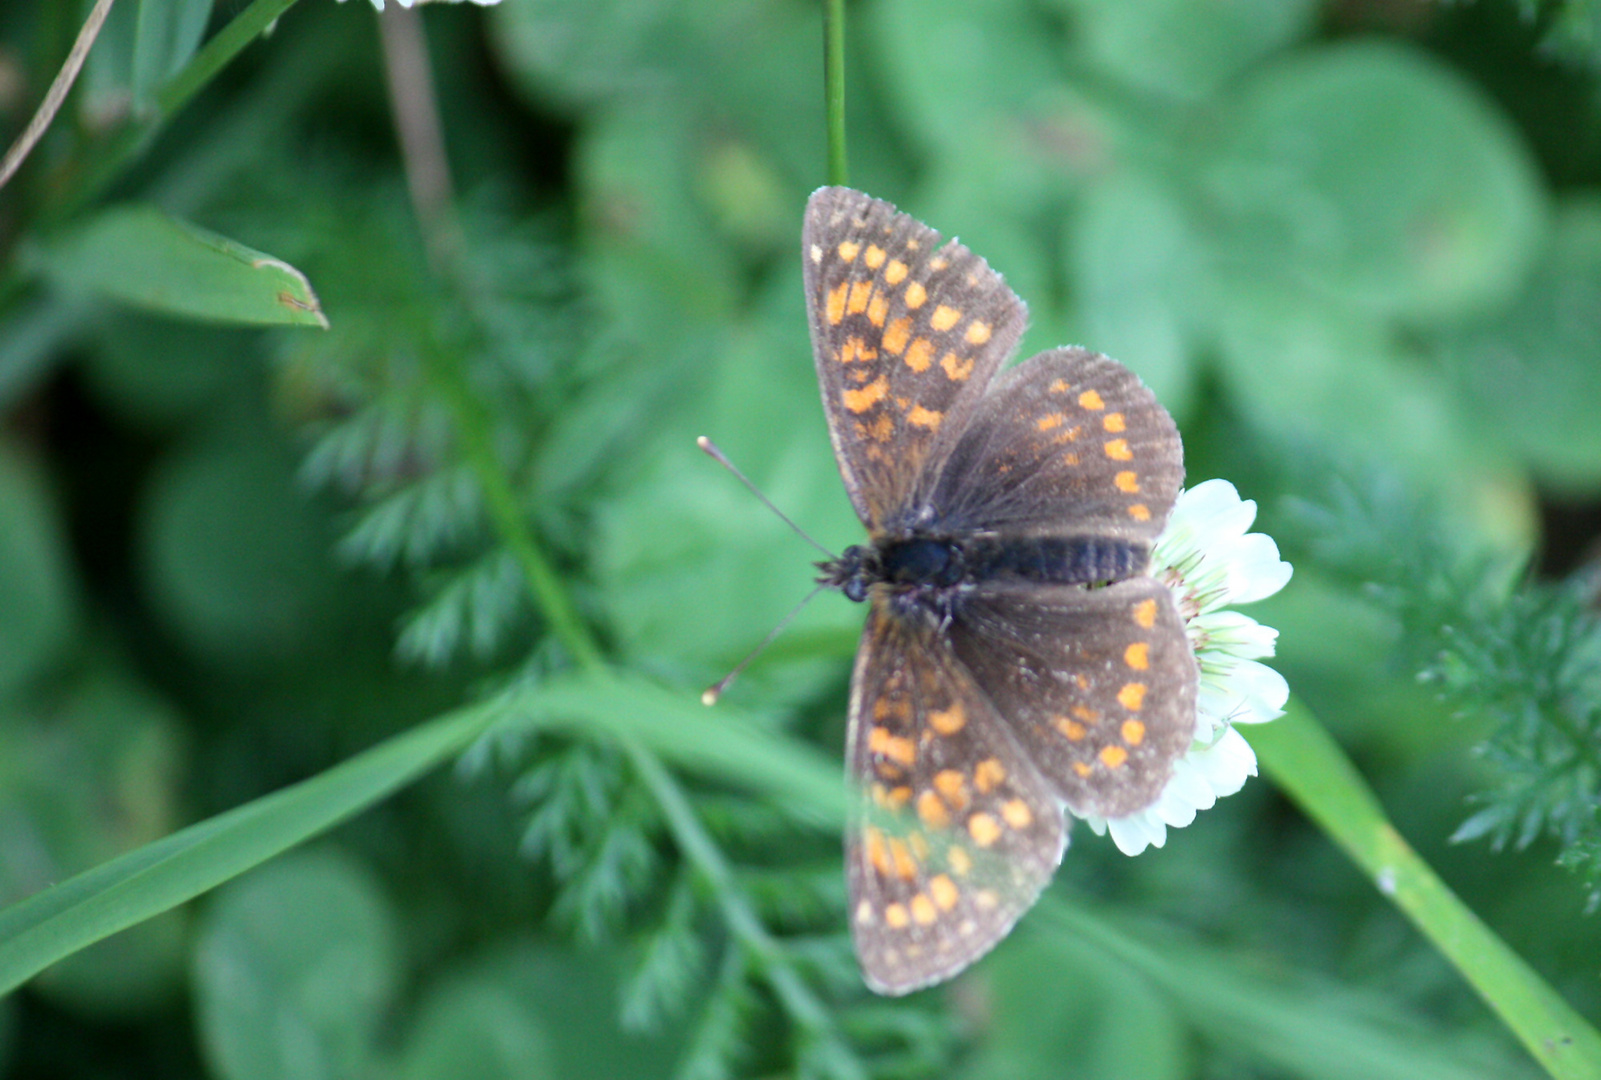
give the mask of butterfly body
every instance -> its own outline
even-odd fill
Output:
[[[846,753],[857,805],[846,843],[853,934],[866,981],[879,992],[902,993],[948,978],[1000,941],[1049,880],[1068,842],[1062,810],[1112,817],[1155,803],[1194,734],[1198,670],[1171,591],[1147,573],[1150,552],[1183,483],[1182,447],[1173,421],[1135,376],[1115,361],[1081,349],[1052,349],[998,375],[1022,333],[1027,309],[982,259],[889,205],[847,188],[823,188],[808,203],[803,234],[803,263],[816,367],[837,463],[869,541],[820,566],[820,581],[869,606],[852,682]]]
[[[1149,547],[1136,542],[1092,536],[1069,536],[1014,539],[994,534],[912,534],[900,538],[881,537],[870,547],[849,547],[839,559],[819,564],[819,582],[840,589],[850,600],[865,601],[872,585],[881,584],[948,605],[958,602],[962,589],[1004,580],[1067,585],[1106,584],[1132,577],[1144,569],[1149,559]]]

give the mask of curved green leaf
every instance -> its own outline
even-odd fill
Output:
[[[1248,739],[1273,781],[1323,829],[1460,972],[1547,1071],[1558,1080],[1596,1080],[1601,1077],[1601,1036],[1460,900],[1404,840],[1388,820],[1378,799],[1330,736],[1299,701],[1292,699],[1285,715],[1273,723],[1251,726]]]
[[[43,247],[42,263],[48,275],[71,287],[97,292],[121,302],[180,317],[252,325],[329,325],[305,276],[282,261],[218,235],[181,222],[150,206],[126,206],[108,210]]]

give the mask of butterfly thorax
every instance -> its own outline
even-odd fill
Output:
[[[901,591],[943,593],[989,582],[1012,580],[1041,584],[1098,585],[1124,580],[1141,572],[1148,562],[1149,548],[1145,542],[1100,536],[1007,537],[986,532],[952,536],[910,531],[903,535],[878,535],[870,545],[850,546],[839,558],[818,564],[821,584],[840,589],[849,600],[864,601],[873,585],[884,584]]]

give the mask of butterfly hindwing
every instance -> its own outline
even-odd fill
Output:
[[[985,261],[888,204],[847,188],[821,188],[810,197],[803,230],[803,268],[815,363],[836,457],[854,508],[871,533],[895,526],[895,516],[927,498],[940,466],[1002,361],[1012,352],[1026,322],[1026,308]]]
[[[943,980],[991,949],[1035,900],[1060,861],[1066,835],[1058,800],[996,711],[955,657],[936,624],[890,614],[886,594],[873,599],[853,678],[847,757],[859,791],[846,845],[853,936],[866,979],[878,992],[900,994]]]
[[[1195,658],[1168,586],[1147,575],[1100,587],[991,584],[977,587],[963,601],[948,631],[954,652],[1068,808],[1075,813],[1114,817],[1136,812],[1155,802],[1195,736],[1198,673]]]
[[[1132,372],[1109,358],[1077,348],[1061,348],[1036,355],[1001,377],[979,404],[947,462],[932,502],[946,528],[1003,531],[1009,536],[1071,532],[1150,541],[1160,532],[1183,484],[1182,444],[1170,415]]]

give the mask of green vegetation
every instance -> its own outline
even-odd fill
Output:
[[[825,95],[823,3],[813,0],[515,0],[415,12],[312,0],[118,0],[64,108],[0,199],[0,1077],[345,1078],[716,1077],[1601,1078],[1601,737],[1601,5],[1590,0],[1368,3],[1300,0],[852,0],[843,34],[843,94]],[[1276,661],[1296,696],[1285,719],[1248,731],[1266,774],[1135,860],[1080,827],[1051,892],[999,950],[950,986],[891,1002],[864,990],[849,948],[839,844],[845,691],[861,608],[820,597],[711,711],[696,700],[805,594],[815,555],[694,448],[708,434],[786,511],[834,549],[859,541],[818,405],[800,283],[799,209],[847,161],[826,107],[843,99],[851,180],[984,254],[1031,307],[1024,353],[1075,341],[1120,358],[1152,385],[1183,428],[1190,481],[1228,477],[1297,570],[1289,588],[1248,612],[1281,633]],[[0,139],[19,135],[72,46],[89,4],[0,4]]]

